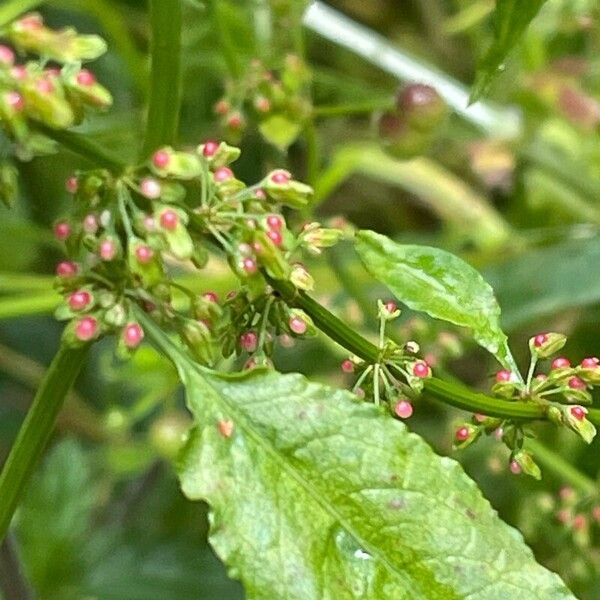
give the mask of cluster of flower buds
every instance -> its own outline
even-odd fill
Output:
[[[420,350],[419,345],[411,340],[400,346],[385,337],[386,325],[400,316],[400,311],[393,301],[384,302],[378,299],[378,315],[380,323],[379,350],[379,360],[374,364],[369,364],[357,356],[352,356],[342,361],[341,370],[345,373],[357,376],[352,389],[359,397],[371,398],[378,405],[385,401],[393,415],[401,419],[407,419],[413,415],[413,399],[419,395],[423,388],[423,381],[432,375],[430,364],[417,356]]]
[[[385,149],[398,158],[406,159],[423,153],[429,148],[436,137],[440,126],[446,118],[448,113],[447,107],[444,101],[433,87],[424,84],[417,83],[404,86],[397,94],[394,108],[379,115],[377,121],[378,135]]]
[[[267,141],[280,148],[285,149],[295,141],[311,111],[308,89],[310,81],[310,73],[305,63],[296,55],[289,54],[285,57],[279,69],[269,69],[259,60],[253,60],[242,79],[229,82],[224,97],[217,102],[214,108],[229,139],[238,140],[246,126],[246,115],[249,114],[258,124],[260,132]]]
[[[5,132],[15,142],[15,151],[21,159],[26,160],[37,154],[44,154],[54,147],[48,139],[36,131],[36,123],[54,129],[66,129],[82,121],[86,107],[101,111],[112,104],[111,94],[99,84],[91,71],[81,67],[81,61],[98,58],[106,49],[104,41],[96,36],[80,36],[72,28],[55,32],[45,27],[41,16],[36,13],[31,13],[14,22],[0,34],[13,45],[0,45],[0,124]],[[17,63],[15,51],[40,54],[41,60]],[[64,66],[48,65],[48,59]]]
[[[543,407],[549,420],[558,425],[568,427],[589,444],[596,434],[595,426],[587,419],[588,409],[584,406],[592,402],[591,389],[600,382],[600,359],[593,357],[583,359],[579,365],[573,365],[566,357],[555,357],[567,341],[564,335],[557,333],[541,333],[528,340],[531,357],[527,380],[522,380],[519,374],[506,370],[497,371],[492,391],[495,395],[505,400],[532,403]],[[521,424],[512,421],[488,417],[484,415],[474,415],[471,423],[461,424],[455,433],[455,447],[462,448],[468,446],[484,434],[493,434],[511,449],[510,470],[517,475],[522,472],[537,478],[541,477],[540,470],[523,446],[526,435]],[[537,373],[536,368],[540,360],[549,361],[549,368],[546,373]]]
[[[580,547],[589,547],[591,540],[591,529],[593,525],[600,526],[600,506],[597,502],[597,498],[582,497],[580,493],[568,486],[564,486],[559,490],[557,499],[554,503],[553,509],[556,520],[563,527],[570,531],[573,537],[575,544]]]
[[[282,213],[282,205],[301,209],[309,202],[313,189],[293,179],[289,172],[276,169],[250,188],[237,179],[231,165],[241,151],[222,142],[208,141],[185,153],[166,146],[154,152],[147,163],[117,178],[102,169],[75,174],[65,184],[74,201],[70,217],[56,222],[54,229],[56,239],[64,244],[70,259],[57,267],[59,287],[65,298],[57,316],[71,321],[64,334],[70,343],[84,343],[106,333],[122,331],[123,353],[136,347],[143,336],[132,331],[134,306],[140,306],[162,322],[173,327],[198,361],[212,365],[223,352],[226,357],[236,351],[250,354],[250,365],[266,364],[274,336],[290,339],[315,331],[308,315],[289,307],[273,294],[268,280],[284,280],[305,291],[313,287],[312,277],[296,255],[304,252],[315,254],[339,240],[341,232],[312,223],[295,233],[289,228]],[[184,263],[190,268],[204,268],[208,258],[208,245],[217,243],[226,253],[233,272],[239,277],[241,289],[221,303],[212,291],[199,297],[173,280],[169,264]],[[172,289],[182,290],[189,300],[181,310],[173,306]]]

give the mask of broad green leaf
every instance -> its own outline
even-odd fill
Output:
[[[487,249],[501,247],[512,235],[510,226],[488,201],[461,180],[438,164],[424,157],[403,161],[392,158],[375,143],[356,143],[345,145],[335,152],[329,166],[318,179],[315,186],[315,203],[322,202],[344,181],[352,175],[359,174],[404,190],[413,195],[439,218],[448,229],[481,248]]]
[[[501,72],[503,64],[508,54],[520,39],[531,21],[535,17],[546,0],[496,0],[496,9],[494,15],[494,39],[490,47],[479,63],[475,82],[470,97],[470,101],[474,102],[481,98],[488,90],[495,77]]]
[[[302,128],[302,124],[291,120],[283,115],[276,114],[262,121],[259,126],[259,131],[266,140],[282,150],[286,150],[297,138]]]
[[[422,599],[457,600],[470,596],[481,600],[515,596],[548,600],[573,597],[557,577],[538,565],[519,534],[501,521],[472,481],[452,459],[438,457],[423,440],[374,405],[360,402],[350,393],[307,381],[304,377],[257,370],[227,377],[193,364],[147,318],[142,320],[151,339],[177,363],[196,424],[179,461],[183,492],[191,499],[207,501],[212,509],[210,541],[230,569],[230,574],[243,581],[248,599],[341,600]]]
[[[475,340],[498,358],[501,364],[514,372],[518,372],[508,346],[507,339],[500,326],[500,309],[491,287],[476,270],[458,257],[443,250],[426,246],[397,244],[385,236],[369,231],[360,231],[355,239],[356,249],[363,263],[370,274],[389,288],[399,300],[412,309],[424,312],[435,318],[470,328]]]
[[[486,277],[492,284],[503,307],[502,324],[509,329],[515,329],[535,319],[558,313],[562,310],[594,304],[600,301],[600,238],[596,236],[592,238],[568,241],[531,251],[487,269]]]

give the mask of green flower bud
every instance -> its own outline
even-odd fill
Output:
[[[241,151],[238,147],[231,146],[224,142],[219,143],[210,141],[198,146],[196,150],[197,154],[205,158],[212,169],[214,169],[231,164],[239,158]]]
[[[183,152],[176,152],[170,147],[163,147],[155,152],[151,158],[150,165],[152,170],[161,177],[172,177],[185,180],[190,180],[201,176],[202,172],[202,166],[199,158],[194,154]]]
[[[282,252],[273,242],[264,231],[256,230],[254,233],[254,241],[253,246],[260,263],[271,277],[278,280],[289,279],[291,269]]]
[[[134,238],[129,240],[127,261],[130,272],[138,277],[145,287],[151,287],[159,283],[163,280],[164,275],[159,253],[141,239]]]
[[[469,446],[478,439],[481,434],[481,429],[469,423],[465,423],[458,428],[455,432],[453,445],[455,449],[463,449]]]
[[[594,438],[596,434],[596,430],[594,426],[586,417],[587,409],[581,406],[561,406],[563,418],[563,422],[589,444]]]
[[[269,197],[278,202],[297,209],[305,207],[309,202],[313,195],[313,189],[309,186],[291,179],[291,175],[286,171],[278,170],[269,174],[260,184]]]
[[[532,356],[536,356],[541,359],[547,358],[554,354],[564,347],[567,340],[565,335],[557,333],[546,333],[537,335],[529,339],[529,346]]]
[[[338,229],[323,228],[317,223],[312,223],[305,227],[305,228],[301,234],[302,239],[307,245],[308,249],[315,253],[319,254],[321,249],[331,247],[338,243],[343,236],[343,231]]]
[[[209,365],[213,365],[215,358],[215,352],[214,341],[208,328],[203,322],[186,319],[180,330],[181,337],[188,347],[196,360],[202,364]]]
[[[10,162],[5,161],[0,163],[0,201],[8,208],[12,207],[18,195],[18,180],[16,167]]]
[[[448,116],[448,107],[443,99],[434,88],[428,85],[416,83],[405,86],[398,94],[396,101],[398,110],[407,120],[410,125],[416,129],[428,132],[437,129],[441,122]]]
[[[539,467],[535,462],[531,454],[525,450],[518,450],[511,455],[511,460],[517,463],[521,470],[521,471],[537,480],[541,480],[541,471]]]
[[[408,122],[406,118],[392,111],[384,112],[380,117],[377,124],[379,137],[385,150],[394,157],[403,160],[409,159],[422,154],[426,151],[431,143],[431,135],[423,132],[414,127]]]
[[[70,104],[65,97],[62,89],[59,84],[54,81],[44,77],[32,77],[25,81],[21,87],[21,91],[25,101],[25,110],[28,116],[52,128],[61,129],[66,129],[73,125],[75,121],[75,115]]]
[[[303,265],[299,263],[292,264],[292,266],[289,278],[290,281],[296,288],[308,291],[314,290],[314,279]]]
[[[118,303],[113,306],[105,311],[103,318],[103,322],[109,326],[118,328],[122,327],[126,324],[127,320],[127,312],[125,308],[121,303]]]

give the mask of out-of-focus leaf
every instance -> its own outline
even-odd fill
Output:
[[[534,319],[553,314],[565,309],[593,304],[600,301],[600,237],[596,236],[590,239],[573,240],[531,251],[486,270],[486,278],[493,285],[503,309],[502,322],[507,329],[515,329]]]
[[[511,229],[501,216],[484,198],[473,191],[469,186],[439,165],[426,158],[417,158],[405,161],[395,160],[387,154],[376,144],[365,143],[348,145],[341,148],[333,155],[330,165],[323,173],[315,185],[315,196],[316,202],[324,201],[345,179],[354,174],[361,174],[403,189],[415,195],[450,228],[482,248],[492,248],[504,244],[511,235]]]
[[[508,54],[518,42],[529,24],[544,4],[545,0],[496,0],[496,9],[494,15],[494,39],[491,46],[481,60],[479,64],[475,82],[470,97],[470,102],[475,102],[487,92],[494,79],[502,69],[502,65]]]
[[[290,120],[282,115],[274,115],[260,122],[259,128],[260,132],[265,139],[282,150],[286,150],[295,140],[301,131],[301,124]]]
[[[369,231],[360,231],[356,237],[356,249],[363,263],[370,274],[389,288],[395,296],[410,308],[424,312],[435,318],[444,320],[471,329],[474,339],[482,346],[495,355],[503,366],[518,373],[505,336],[500,326],[500,309],[492,288],[475,269],[458,257],[441,249],[424,246],[397,244],[385,236]]]
[[[518,534],[499,520],[477,488],[454,461],[436,456],[423,440],[372,405],[358,402],[352,394],[310,382],[300,375],[285,375],[259,370],[239,375],[223,376],[192,363],[150,320],[142,319],[149,336],[177,364],[196,423],[180,461],[180,475],[184,492],[190,499],[206,499],[212,507],[212,544],[230,568],[230,574],[244,582],[248,599],[294,598],[299,600],[408,598],[415,599],[502,598],[518,591],[532,598],[573,598],[558,578],[538,565]]]

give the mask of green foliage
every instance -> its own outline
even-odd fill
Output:
[[[498,358],[501,364],[510,370],[516,369],[507,343],[507,339],[500,326],[500,309],[492,289],[475,269],[459,258],[443,250],[424,246],[400,245],[381,235],[368,231],[360,231],[356,237],[356,250],[368,271],[391,290],[395,296],[410,308],[425,312],[429,315],[470,329],[475,340]]]
[[[531,21],[535,17],[546,0],[496,0],[496,7],[494,15],[494,39],[490,47],[479,63],[477,75],[471,94],[471,103],[479,100],[489,89],[494,79],[503,69],[503,64],[508,54],[519,41]]]

